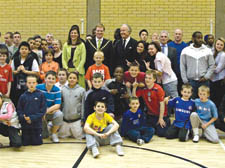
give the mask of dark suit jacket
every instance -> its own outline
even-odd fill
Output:
[[[113,62],[112,64],[113,56],[113,48],[112,41],[108,40],[104,38],[103,39],[102,43],[100,47],[101,50],[104,54],[104,59],[103,64],[104,64],[109,67],[110,71],[111,73],[113,69],[112,68]],[[94,54],[97,50],[97,48],[96,39],[94,38],[91,40],[87,40],[86,43],[86,58],[85,69],[87,72],[88,67],[94,64],[95,63],[93,59]]]
[[[131,38],[130,39],[124,50],[122,46],[123,40],[124,39],[120,39],[117,44],[116,42],[115,50],[115,54],[114,65],[117,66],[119,65],[123,67],[124,69],[125,72],[126,70],[127,72],[128,68],[126,60],[128,60],[130,62],[134,62],[135,58],[136,49],[137,45],[137,41],[135,39]]]
[[[177,56],[176,49],[172,47],[168,47],[168,58],[169,58],[171,62],[171,66],[176,75],[177,75]]]

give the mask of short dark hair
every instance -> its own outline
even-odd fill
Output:
[[[23,46],[27,47],[29,50],[30,51],[31,50],[30,47],[29,43],[25,41],[22,41],[19,46],[18,51],[20,51],[20,48]]]
[[[138,100],[139,101],[138,97],[131,97],[129,98],[129,102],[130,104],[132,100]]]
[[[13,35],[18,34],[21,36],[20,32],[17,31],[13,33]]]
[[[55,71],[49,70],[51,71],[49,71],[45,74],[45,78],[50,75],[54,76],[56,79],[57,76]]]
[[[0,53],[2,54],[6,54],[8,59],[9,55],[8,49],[4,44],[0,44]]]
[[[4,34],[9,34],[9,36],[12,40],[13,38],[13,33],[12,32],[8,32]]]
[[[67,69],[64,68],[60,68],[57,73],[57,74],[61,71],[62,71],[66,72],[66,76],[68,76],[68,73]]]
[[[78,80],[79,78],[79,72],[73,71],[74,72],[69,72],[68,76],[67,74],[68,78],[67,76],[68,79],[71,74],[75,74],[77,77]]]
[[[195,31],[192,35],[192,38],[194,38],[198,35],[196,34],[201,34],[201,35],[203,34],[199,31]]]
[[[35,39],[33,37],[29,37],[27,40],[28,43],[30,41],[33,40]]]
[[[94,72],[92,79],[102,78],[100,79],[104,80],[103,77],[103,75],[101,73],[97,72],[95,74]]]
[[[148,34],[149,34],[147,30],[146,29],[142,29],[139,33],[139,35],[140,37],[142,32],[146,32],[148,36]]]
[[[54,58],[54,53],[53,49],[49,48],[45,51],[47,52],[44,52],[44,56],[45,56],[50,53],[50,55],[51,53]]]
[[[154,79],[157,79],[157,72],[156,71],[151,69],[152,70],[148,70],[145,72],[145,76],[148,75],[152,75]]]
[[[37,83],[38,79],[38,76],[36,75],[29,75],[26,77],[26,81],[28,78],[35,78]]]
[[[96,101],[95,102],[94,106],[95,106],[99,103],[103,103],[107,109],[107,103],[103,100],[98,100]]]

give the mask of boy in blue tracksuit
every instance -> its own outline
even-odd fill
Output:
[[[144,113],[139,109],[140,103],[137,97],[133,97],[129,99],[131,100],[130,101],[129,105],[130,109],[128,111],[123,114],[123,119],[121,129],[121,135],[129,138],[131,141],[136,142],[137,142],[138,145],[143,145],[141,144],[147,143],[151,140],[154,134],[155,130],[154,128],[146,126],[145,121]]]
[[[17,111],[22,128],[22,141],[24,146],[31,145],[40,145],[43,143],[42,138],[42,117],[45,115],[47,108],[46,100],[44,95],[41,91],[37,90],[36,89],[37,81],[37,77],[33,75],[27,76],[27,80],[26,84],[28,88],[28,89],[24,94],[23,93],[19,99],[18,104]]]

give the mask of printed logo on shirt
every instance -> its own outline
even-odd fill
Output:
[[[188,109],[191,110],[192,110],[192,106],[189,106]]]
[[[92,70],[93,75],[96,73],[101,73],[103,75],[103,79],[105,79],[104,75],[105,73],[104,74],[104,69],[99,69],[101,70]]]
[[[8,70],[6,69],[5,68],[4,73],[8,73]]]
[[[35,96],[34,100],[38,100],[37,96],[36,98]]]

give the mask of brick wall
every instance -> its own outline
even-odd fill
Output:
[[[66,41],[68,34],[71,25],[76,24],[81,25],[81,18],[86,19],[86,0],[0,0],[0,32],[2,33],[2,37],[7,31],[19,31],[22,35],[22,39],[25,40],[30,37],[36,34],[39,34],[44,37],[48,32],[53,33],[56,39],[61,39],[63,42]],[[84,33],[87,31],[84,27]],[[1,40],[3,41],[3,36]]]
[[[160,31],[165,30],[169,31],[171,40],[173,37],[173,33],[176,28],[181,28],[184,33],[184,40],[189,41],[193,32],[199,30],[204,34],[210,33],[210,21],[212,18],[213,26],[213,33],[215,33],[215,0],[101,0],[101,22],[105,25],[106,29],[105,35],[111,39],[113,38],[113,34],[115,29],[119,27],[123,23],[128,23],[132,27],[133,31],[131,36],[139,40],[138,33],[143,28],[147,29],[151,33],[156,32],[160,33]]]

